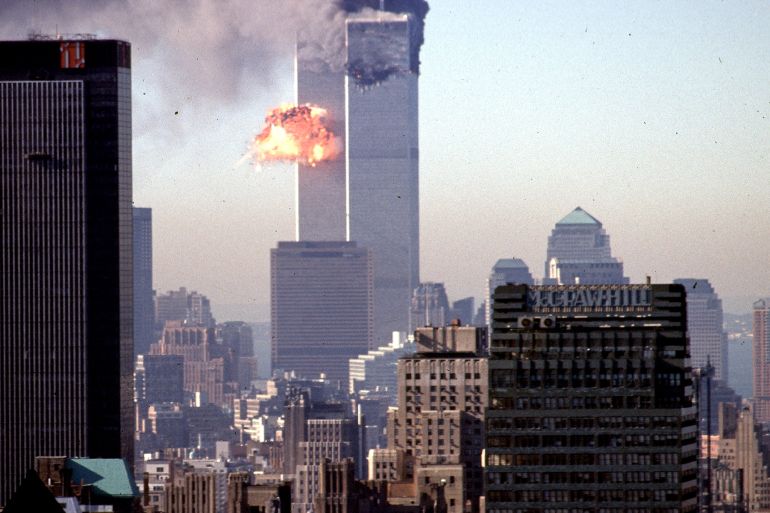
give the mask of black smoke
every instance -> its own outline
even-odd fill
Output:
[[[424,36],[425,18],[429,10],[428,2],[424,0],[384,0],[384,10],[388,12],[412,14],[414,22],[411,44],[411,53],[410,60],[412,73],[419,73],[420,61],[420,51],[421,47],[424,42]],[[351,13],[356,13],[368,8],[377,10],[380,6],[379,0],[338,0],[339,7],[346,12]],[[375,73],[381,78],[387,78],[393,71],[387,74],[386,70],[380,70]]]

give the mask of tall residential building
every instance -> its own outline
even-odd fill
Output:
[[[154,336],[155,312],[152,283],[152,209],[133,207],[133,293],[134,355],[147,353],[151,344],[156,341]]]
[[[164,325],[167,321],[180,321],[186,324],[203,326],[213,328],[216,323],[212,313],[209,299],[196,291],[188,291],[184,286],[176,291],[169,291],[165,294],[157,295],[155,299],[155,317],[157,326],[162,330]]]
[[[484,444],[484,418],[487,401],[487,358],[483,355],[486,345],[486,328],[454,326],[418,328],[415,333],[416,353],[398,359],[398,407],[388,412],[388,449],[370,452],[370,468],[375,469],[384,467],[379,461],[383,456],[394,473],[399,468],[403,468],[403,475],[393,474],[396,480],[413,479],[419,493],[431,494],[430,489],[444,480],[448,513],[461,513],[465,511],[479,511],[479,499],[483,492],[483,473],[481,455]],[[393,466],[395,456],[395,463],[403,456],[405,463]]]
[[[728,355],[727,334],[724,332],[722,302],[712,286],[707,279],[684,278],[674,280],[674,283],[683,285],[686,289],[687,299],[687,308],[688,330],[690,341],[691,364],[693,368],[704,368],[709,361],[714,370],[713,378],[728,383]]]
[[[374,279],[374,336],[377,344],[387,343],[394,331],[407,331],[409,324],[409,311],[412,292],[419,284],[419,205],[418,82],[412,36],[414,19],[410,16],[379,12],[370,16],[350,16],[346,21],[346,43],[348,72],[346,76],[346,134],[348,238],[371,250]]]
[[[661,513],[697,511],[697,411],[694,405],[688,345],[685,290],[681,285],[573,286],[515,286],[498,287],[494,296],[493,329],[489,361],[489,407],[486,418],[486,509],[491,512],[511,512],[524,509],[531,513],[572,509],[587,513],[637,511]]]
[[[586,284],[628,284],[628,279],[623,276],[623,263],[611,255],[609,236],[603,228],[601,222],[579,207],[557,222],[548,240],[547,255],[545,263],[544,284],[559,285]]]
[[[497,261],[493,267],[487,280],[486,288],[487,294],[484,306],[485,310],[485,326],[489,327],[491,322],[492,307],[491,309],[493,291],[501,285],[510,284],[522,284],[533,285],[534,281],[527,265],[522,259],[516,258],[504,258]]]
[[[445,326],[450,320],[451,311],[445,288],[443,283],[426,282],[419,285],[413,292],[411,302],[411,308],[410,313],[411,317],[410,326],[414,328],[425,326]]]
[[[130,44],[114,40],[62,40],[0,41],[0,215],[3,227],[0,231],[0,344],[0,504],[4,504],[39,455],[59,455],[133,459],[133,385],[131,118]]]
[[[372,265],[369,250],[357,246],[355,242],[305,242],[279,242],[276,249],[271,250],[271,328],[272,368],[287,371],[295,371],[297,375],[308,378],[317,378],[323,372],[330,380],[348,382],[348,360],[366,352],[372,347],[373,323]]]
[[[765,298],[757,301],[753,304],[753,412],[757,421],[761,423],[770,422],[770,298]]]

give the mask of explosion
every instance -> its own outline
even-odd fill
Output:
[[[265,127],[253,140],[249,154],[256,157],[259,162],[278,160],[296,162],[313,166],[322,161],[335,158],[339,152],[339,146],[336,136],[327,126],[327,111],[320,107],[308,104],[296,106],[291,104],[283,104],[269,112],[265,119]]]

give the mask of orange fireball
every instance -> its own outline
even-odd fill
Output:
[[[251,153],[261,162],[277,160],[297,162],[314,166],[319,162],[335,158],[339,153],[339,145],[334,133],[327,127],[327,111],[320,107],[308,104],[296,106],[291,104],[283,104],[269,112],[265,119],[265,127],[255,138],[252,144]]]

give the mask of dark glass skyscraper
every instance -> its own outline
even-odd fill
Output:
[[[145,354],[149,352],[150,345],[155,342],[154,338],[155,326],[155,310],[153,297],[152,280],[152,210],[148,208],[141,208],[133,207],[133,272],[134,354]]]
[[[486,508],[489,513],[576,511],[583,513],[677,513],[697,511],[697,427],[688,349],[685,289],[680,285],[544,286],[511,285],[497,288],[494,296],[493,323],[489,362],[489,407],[486,418],[487,437],[486,466]]]
[[[4,504],[39,454],[133,459],[132,350],[132,229],[130,44],[113,40],[37,40],[0,43],[0,242],[0,490],[0,504]]]

